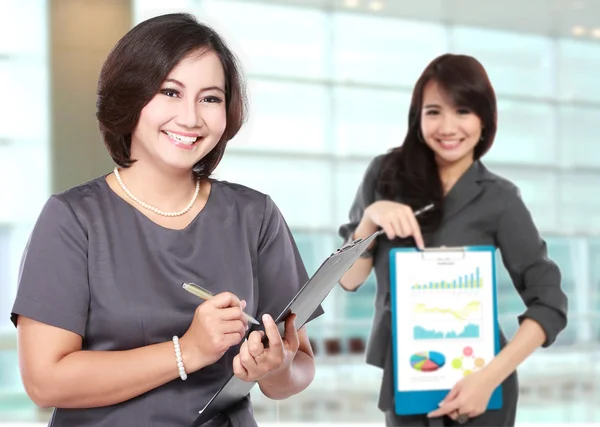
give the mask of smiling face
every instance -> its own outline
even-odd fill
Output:
[[[435,81],[431,81],[424,87],[421,117],[421,130],[424,141],[433,151],[438,165],[444,167],[460,164],[465,166],[465,170],[473,161],[474,148],[480,140],[482,133],[482,120],[466,106],[455,106]]]
[[[163,169],[189,170],[215,147],[221,138],[226,126],[225,87],[225,77],[220,58],[212,51],[196,51],[187,56],[172,69],[163,83],[159,91],[142,110],[136,128],[132,134],[131,157],[141,162]]]

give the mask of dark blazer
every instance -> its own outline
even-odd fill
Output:
[[[546,333],[545,348],[553,343],[560,332],[567,326],[567,298],[561,287],[561,275],[558,266],[548,258],[546,243],[540,236],[529,212],[522,200],[518,189],[513,183],[491,172],[479,161],[475,161],[471,167],[465,172],[446,196],[442,223],[435,232],[423,235],[426,247],[453,246],[492,245],[499,249],[504,264],[511,277],[515,287],[527,308],[518,318],[519,322],[528,317],[538,322]],[[387,413],[388,425],[428,425],[425,417],[399,417],[394,414],[393,373],[391,338],[390,288],[389,273],[389,252],[392,247],[414,245],[412,239],[396,239],[392,241],[384,235],[378,237],[373,259],[377,285],[374,319],[366,353],[366,362],[384,370],[378,408]],[[376,190],[376,182],[383,158],[383,154],[373,159],[367,169],[350,210],[350,221],[340,227],[339,232],[344,239],[349,239],[358,225],[367,206],[383,198]],[[488,411],[467,424],[497,426],[514,424],[518,391],[516,373],[505,380],[503,391],[504,405],[501,411]],[[507,340],[501,333],[501,347],[505,346]],[[397,201],[402,202],[401,194]]]

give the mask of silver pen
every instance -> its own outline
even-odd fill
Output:
[[[185,282],[182,284],[182,288],[194,295],[206,301],[215,296],[210,292],[205,289],[194,283],[189,282]],[[244,315],[248,322],[252,323],[256,325],[261,325],[258,321],[248,314],[244,312]]]
[[[419,209],[413,213],[417,217],[421,214],[430,210],[433,209],[434,205],[434,203],[430,203],[432,204],[427,205],[420,209]]]

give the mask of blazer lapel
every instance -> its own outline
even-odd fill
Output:
[[[444,220],[446,220],[460,211],[465,207],[483,191],[483,187],[479,183],[493,177],[481,163],[477,159],[471,166],[459,179],[446,196],[444,203]]]

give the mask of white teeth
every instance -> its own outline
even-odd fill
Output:
[[[459,144],[460,142],[460,140],[439,140],[440,143],[444,146],[454,146]]]
[[[177,134],[167,131],[164,132],[171,138],[179,142],[189,145],[193,144],[197,139],[197,137],[188,137]]]

